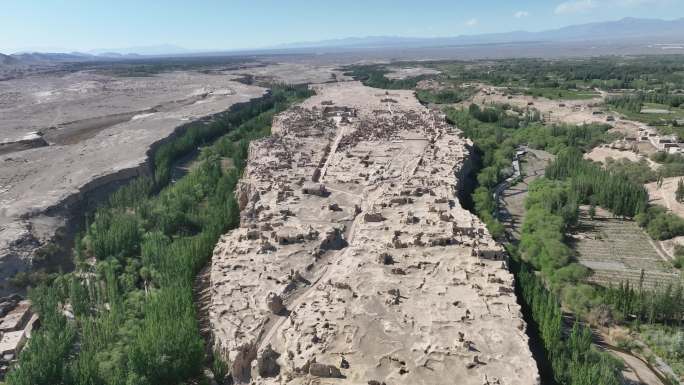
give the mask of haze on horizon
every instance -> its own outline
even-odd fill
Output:
[[[0,52],[7,54],[22,51],[49,51],[60,52],[101,50],[151,46],[181,47],[191,50],[226,50],[271,47],[286,43],[369,36],[441,37],[506,32],[517,30],[538,31],[585,23],[612,20],[628,17],[672,19],[684,16],[684,0],[525,0],[521,1],[487,0],[475,3],[462,1],[429,0],[418,3],[408,0],[348,1],[342,6],[319,1],[294,0],[286,2],[274,0],[249,1],[245,0],[224,1],[211,0],[191,5],[181,0],[96,2],[84,0],[41,0],[35,1],[5,0],[0,18]]]

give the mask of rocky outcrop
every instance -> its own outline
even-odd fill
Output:
[[[258,355],[257,361],[258,375],[261,377],[274,377],[278,375],[280,371],[280,367],[276,360],[280,357],[280,354],[273,350],[270,344]]]
[[[277,294],[272,292],[268,294],[266,300],[266,304],[268,308],[273,314],[278,315],[282,314],[286,310],[281,297]]]
[[[339,368],[335,367],[334,365],[330,365],[318,363],[311,363],[309,367],[309,373],[313,376],[324,378],[342,378],[344,377],[341,372]]]
[[[44,140],[42,136],[37,133],[31,133],[17,140],[4,141],[0,141],[0,155],[8,154],[13,152],[25,150],[38,147],[48,146],[48,143]]]
[[[467,385],[480,385],[487,382],[511,385],[539,384],[538,370],[528,346],[525,325],[513,291],[513,277],[507,270],[504,249],[491,238],[482,221],[460,206],[457,194],[472,145],[438,113],[424,109],[410,92],[384,92],[351,82],[321,86],[316,96],[276,117],[272,137],[252,143],[239,194],[247,194],[240,228],[224,235],[215,248],[211,269],[211,327],[219,352],[232,361],[246,344],[267,353],[262,360],[255,355],[250,378],[240,374],[232,376],[237,383],[274,384],[346,383],[353,384],[441,384],[455,382]],[[256,236],[250,236],[255,229],[265,229]],[[272,246],[264,252],[264,241]]]

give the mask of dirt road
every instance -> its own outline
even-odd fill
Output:
[[[645,363],[637,358],[629,354],[609,348],[606,348],[607,351],[623,360],[625,367],[623,371],[623,375],[627,384],[634,385],[640,384],[647,385],[665,385]]]
[[[509,235],[515,239],[519,239],[521,229],[525,211],[524,203],[530,183],[538,178],[543,176],[547,164],[553,159],[553,155],[545,151],[529,149],[527,155],[524,156],[521,163],[521,171],[523,175],[523,180],[516,184],[505,189],[500,195],[499,210],[497,214],[499,219],[506,228]]]

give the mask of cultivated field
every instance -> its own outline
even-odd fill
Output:
[[[667,259],[642,230],[632,221],[612,218],[609,213],[597,208],[597,214],[593,220],[589,218],[585,207],[581,212],[580,227],[580,232],[572,235],[579,262],[593,271],[589,281],[603,285],[616,284],[622,281],[627,281],[638,286],[642,270],[644,274],[644,287],[660,286],[677,279],[681,279],[679,275]]]

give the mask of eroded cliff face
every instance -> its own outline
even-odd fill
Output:
[[[65,241],[55,234],[61,228],[72,238],[76,228],[70,221],[78,222],[83,210],[92,206],[91,201],[100,202],[113,190],[133,178],[149,173],[151,157],[158,146],[185,131],[189,121],[209,118],[230,108],[263,96],[266,91],[263,87],[245,85],[228,76],[174,73],[143,80],[120,79],[113,81],[116,89],[103,93],[100,87],[88,87],[81,93],[73,93],[71,88],[92,83],[77,80],[90,79],[91,75],[78,72],[53,81],[60,85],[53,96],[35,99],[41,92],[31,94],[36,79],[18,80],[12,84],[23,91],[19,100],[0,104],[0,115],[8,119],[0,119],[0,142],[0,295],[5,295],[18,289],[6,281],[18,272],[29,270],[33,265],[36,250],[52,242],[61,243]],[[46,135],[38,138],[62,138],[45,146],[29,149],[15,148],[9,152],[4,136],[11,138],[15,133],[50,126],[57,128],[45,129]],[[149,103],[159,104],[152,108],[145,108],[146,114],[119,113],[128,117],[125,121],[113,121],[111,126],[98,127],[98,119],[106,120],[113,115],[98,115],[145,106]],[[44,264],[50,266],[60,265],[60,258],[51,257]],[[155,94],[155,90],[167,90],[175,84],[174,90],[161,96]],[[130,93],[139,88],[140,92],[132,106]],[[106,81],[100,76],[92,75],[99,83]],[[184,96],[179,103],[172,98]],[[0,86],[0,94],[8,85]],[[64,107],[64,114],[55,114]],[[78,119],[71,122],[64,119]]]
[[[513,276],[507,271],[504,250],[494,242],[479,219],[461,207],[457,197],[460,176],[470,156],[471,143],[445,122],[443,117],[422,107],[410,91],[386,92],[352,82],[319,86],[316,96],[276,117],[272,137],[252,143],[247,169],[237,193],[241,211],[241,227],[223,236],[216,247],[211,268],[210,321],[215,347],[231,364],[233,378],[237,383],[278,384],[539,384],[538,370],[529,348],[524,322],[513,291]]]

